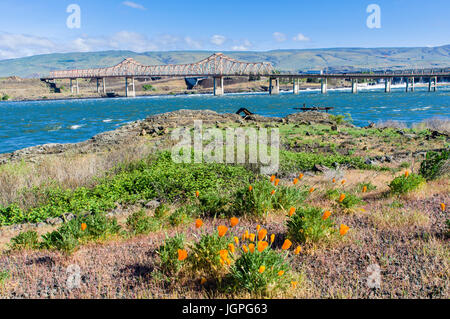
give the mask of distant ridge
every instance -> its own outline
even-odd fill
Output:
[[[283,71],[305,71],[326,69],[335,71],[374,70],[396,70],[408,68],[439,68],[450,67],[450,45],[436,47],[396,48],[339,48],[319,49],[275,50],[262,52],[244,51],[222,51],[228,56],[244,61],[271,62],[276,69]],[[14,76],[27,77],[34,77],[47,76],[49,71],[79,68],[103,67],[115,65],[125,58],[130,57],[144,64],[151,65],[175,63],[175,64],[196,62],[211,55],[215,51],[177,51],[137,53],[132,51],[102,51],[100,52],[72,53],[60,53],[41,55],[15,59],[0,60],[0,77]]]

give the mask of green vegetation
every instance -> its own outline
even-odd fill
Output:
[[[39,237],[36,231],[27,231],[21,233],[15,237],[11,239],[11,245],[10,243],[11,250],[29,250],[36,249],[40,248]]]
[[[328,238],[334,231],[335,224],[329,217],[325,218],[323,209],[313,207],[303,207],[296,210],[296,211],[287,221],[288,237],[295,241],[303,243],[308,242],[316,243]]]
[[[142,86],[144,91],[154,91],[156,90],[152,85],[148,84],[145,84]]]
[[[282,171],[301,171],[312,170],[316,164],[319,165],[323,165],[329,167],[333,167],[334,163],[341,165],[345,164],[350,167],[362,169],[369,169],[373,168],[373,166],[365,164],[364,158],[340,155],[327,155],[311,153],[300,152],[280,151],[280,164]]]
[[[163,274],[168,275],[176,275],[180,270],[182,266],[182,262],[178,260],[178,250],[184,249],[185,243],[185,238],[183,234],[178,234],[174,236],[169,238],[166,237],[164,244],[159,247],[156,252],[160,258],[159,263],[159,269]]]
[[[220,237],[216,231],[214,234],[202,234],[198,242],[193,243],[190,248],[190,253],[188,259],[189,266],[192,272],[197,273],[208,278],[219,279],[225,270],[226,265],[220,253],[220,251],[226,250],[228,256],[228,245],[233,241],[227,236]]]
[[[2,96],[1,100],[6,101],[10,99],[10,96],[7,94],[6,94]]]
[[[403,175],[396,177],[389,185],[391,194],[398,195],[405,194],[409,192],[418,188],[426,182],[424,178],[420,175],[416,174],[411,174],[408,176]]]
[[[120,227],[117,223],[116,219],[111,219],[100,213],[95,213],[95,214],[79,217],[70,221],[54,231],[46,234],[42,236],[42,240],[41,247],[47,249],[55,249],[70,253],[77,249],[81,243],[86,242],[108,239],[106,238],[119,234]],[[83,230],[82,224],[86,225],[86,229]]]
[[[8,270],[4,270],[0,271],[0,285],[4,285],[9,278],[10,278],[10,274]]]
[[[156,159],[150,158],[119,167],[106,177],[98,180],[97,185],[92,188],[79,187],[73,190],[66,189],[56,186],[45,186],[37,187],[27,190],[40,199],[38,205],[27,210],[21,209],[17,202],[5,207],[0,207],[0,225],[8,225],[27,222],[39,222],[51,217],[58,217],[67,212],[78,214],[89,212],[96,213],[105,212],[115,208],[117,203],[134,203],[140,200],[149,200],[157,198],[170,201],[193,198],[196,190],[202,194],[208,192],[226,193],[243,184],[248,184],[249,180],[257,178],[254,174],[243,167],[223,164],[177,164],[172,161],[170,152],[163,152]]]
[[[436,152],[432,151],[428,152],[425,159],[421,164],[419,172],[426,180],[432,180],[437,178],[442,173],[442,169],[445,165],[449,166],[450,150],[444,150],[441,152]]]
[[[158,219],[147,216],[146,212],[142,209],[133,213],[128,217],[126,222],[127,226],[134,235],[148,234],[152,231],[156,231],[161,227],[160,223]]]
[[[229,290],[234,291],[246,290],[258,296],[262,296],[266,295],[271,291],[286,289],[289,285],[289,277],[286,273],[290,270],[290,266],[282,254],[274,250],[270,247],[261,252],[257,251],[253,253],[245,253],[239,256],[230,269],[229,280]],[[264,267],[264,272],[260,273],[261,267]]]

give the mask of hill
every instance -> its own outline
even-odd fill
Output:
[[[392,48],[342,48],[320,49],[290,50],[277,50],[262,52],[241,51],[237,52],[222,52],[231,57],[245,61],[263,61],[270,62],[278,69],[284,71],[301,71],[326,69],[339,71],[350,70],[375,69],[380,70],[389,69],[450,67],[450,45],[438,47]],[[137,53],[130,51],[103,51],[101,52],[71,53],[59,53],[34,56],[0,61],[0,77],[12,76],[29,77],[37,77],[45,75],[51,70],[113,66],[126,57],[131,57],[144,64],[193,63],[211,55],[214,51],[178,51]]]

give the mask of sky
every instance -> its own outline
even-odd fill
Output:
[[[450,44],[450,0],[321,0],[317,1],[309,0],[221,0],[136,0],[132,1],[108,0],[0,0],[0,60],[42,54],[62,52],[82,52],[112,50],[130,50],[138,52],[176,50],[251,51],[263,51],[281,49],[300,49],[346,47],[399,47],[438,46]]]

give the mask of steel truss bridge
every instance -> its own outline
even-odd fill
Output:
[[[299,78],[316,78],[321,79],[321,89],[323,94],[327,92],[327,78],[347,78],[352,80],[352,92],[357,93],[358,79],[385,79],[386,87],[386,92],[390,92],[391,83],[393,78],[406,78],[406,90],[414,91],[414,78],[429,78],[429,91],[437,90],[438,77],[450,77],[450,69],[435,71],[436,70],[381,73],[372,73],[368,74],[360,73],[311,74],[281,73],[276,71],[270,62],[245,62],[236,60],[221,53],[215,53],[209,57],[196,63],[188,64],[144,65],[131,58],[124,59],[121,63],[111,67],[86,69],[51,71],[49,76],[40,80],[49,82],[59,79],[70,79],[71,91],[79,93],[78,79],[97,79],[97,92],[100,93],[100,80],[103,81],[103,93],[106,94],[105,78],[125,77],[126,96],[135,96],[134,78],[163,77],[214,77],[214,95],[224,95],[223,78],[233,76],[258,76],[269,77],[269,94],[279,94],[279,80],[284,77],[293,81],[293,91],[296,95],[299,90]],[[72,80],[76,81],[75,87]]]

